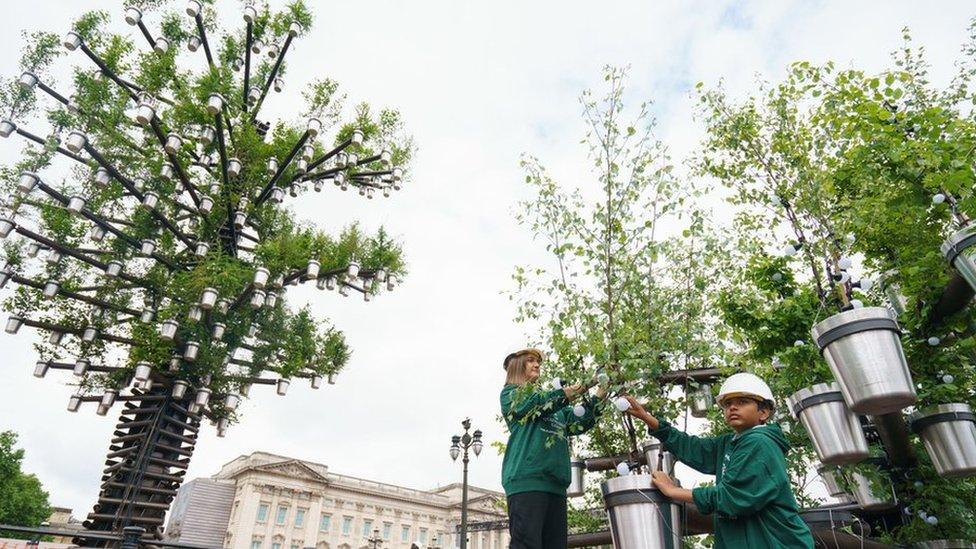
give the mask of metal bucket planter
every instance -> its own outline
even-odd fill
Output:
[[[584,484],[585,472],[585,465],[583,461],[575,459],[571,463],[571,479],[570,484],[567,490],[567,497],[581,497],[585,492]]]
[[[672,508],[678,506],[652,486],[650,475],[628,475],[610,479],[600,485],[608,515],[613,545],[617,549],[675,549],[675,534],[682,531],[681,524],[674,524]]]
[[[882,495],[882,488],[874,485],[870,478],[858,472],[850,472],[846,475],[851,488],[851,492],[855,500],[860,508],[867,511],[879,511],[891,509],[896,505],[889,486],[885,486],[885,495]]]
[[[662,471],[672,476],[674,475],[674,469],[676,460],[673,454],[663,449],[663,445],[657,441],[648,440],[642,443],[641,449],[646,461],[647,465],[651,471]]]
[[[971,408],[966,404],[944,404],[913,413],[909,419],[912,430],[920,435],[936,470],[941,477],[964,477],[976,475],[976,419]]]
[[[895,313],[896,317],[902,315],[907,308],[907,299],[905,295],[901,293],[901,286],[892,280],[896,273],[893,269],[882,274],[879,281],[880,287],[887,299],[891,308]]]
[[[934,540],[922,542],[917,542],[911,546],[915,549],[976,549],[976,543],[970,541],[954,539],[956,540]]]
[[[821,464],[817,469],[818,474],[821,478],[830,496],[838,499],[847,500],[851,499],[851,496],[843,486],[838,478],[841,473],[833,467]]]
[[[709,384],[703,384],[688,396],[690,410],[693,417],[699,418],[703,418],[707,417],[708,413],[714,406],[714,397]]]
[[[842,312],[827,318],[814,326],[811,333],[839,385],[845,400],[852,411],[859,414],[880,415],[895,412],[915,402],[916,393],[899,337],[900,331],[893,312],[883,307],[865,307]]]
[[[814,448],[822,462],[829,465],[838,465],[854,463],[864,460],[870,455],[867,441],[858,418],[846,405],[838,383],[822,383],[801,389],[789,397],[788,402],[791,412],[800,420],[814,444]]]
[[[967,282],[972,287],[976,290],[976,246],[976,225],[971,225],[960,230],[953,234],[943,243],[941,250],[946,259]]]

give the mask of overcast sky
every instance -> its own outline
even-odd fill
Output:
[[[511,221],[514,203],[527,195],[517,163],[521,152],[533,152],[566,184],[587,184],[577,95],[587,86],[601,91],[603,64],[631,65],[629,99],[654,99],[660,138],[668,143],[677,162],[693,151],[702,134],[691,114],[690,90],[698,80],[715,85],[722,78],[733,93],[746,93],[758,75],[776,80],[794,60],[826,61],[873,70],[887,66],[889,52],[900,45],[902,27],[907,25],[927,51],[937,83],[949,75],[975,10],[971,2],[625,1],[438,1],[308,0],[318,18],[312,32],[291,51],[285,91],[267,101],[266,114],[293,117],[302,85],[324,75],[338,80],[352,100],[399,108],[419,146],[409,188],[389,200],[367,200],[332,188],[302,200],[297,214],[331,230],[358,219],[371,229],[383,224],[403,241],[411,273],[401,288],[370,303],[304,290],[291,290],[291,303],[310,302],[316,314],[331,318],[346,334],[355,354],[338,384],[315,391],[298,382],[284,399],[267,387],[254,387],[251,400],[242,406],[244,421],[221,439],[206,425],[187,477],[209,476],[237,455],[262,450],[324,463],[334,472],[424,489],[460,481],[461,469],[447,455],[450,439],[467,415],[491,442],[504,436],[497,416],[503,354],[526,341],[524,329],[512,323],[514,308],[504,295],[514,265],[542,260],[539,245]],[[33,378],[32,329],[14,337],[0,333],[0,430],[14,429],[26,451],[25,468],[41,477],[54,505],[72,507],[76,517],[85,517],[94,502],[115,416],[98,417],[91,406],[74,415],[65,411],[70,373],[53,371],[44,381]],[[5,3],[0,25],[0,74],[15,77],[23,28],[65,32],[82,5],[110,10],[123,32],[121,1],[31,0]],[[501,458],[489,449],[471,464],[471,483],[499,490]],[[13,163],[23,143],[14,139],[0,141],[0,162]],[[84,63],[81,53],[74,53],[69,63]],[[220,4],[236,13],[237,1]],[[148,15],[150,29],[159,18]]]

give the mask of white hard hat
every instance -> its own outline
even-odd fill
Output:
[[[747,397],[758,398],[772,403],[774,399],[771,389],[760,377],[750,373],[738,373],[730,376],[723,382],[717,397],[717,402],[721,405],[726,398],[743,396]]]

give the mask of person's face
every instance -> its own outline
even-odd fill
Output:
[[[732,397],[724,400],[722,404],[725,419],[727,424],[737,432],[742,432],[763,423],[768,419],[770,412],[768,409],[760,409],[759,404],[756,400],[746,397]]]
[[[541,372],[541,366],[538,360],[534,358],[529,358],[525,365],[526,371],[526,377],[529,382],[533,382],[537,380],[540,376]]]

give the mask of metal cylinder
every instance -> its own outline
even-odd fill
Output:
[[[947,260],[972,287],[976,290],[976,246],[976,225],[971,225],[960,230],[953,234],[943,243],[941,250]]]
[[[663,471],[672,477],[674,475],[675,457],[672,453],[664,449],[661,442],[649,440],[643,442],[641,446],[646,464],[651,471]]]
[[[976,475],[976,419],[970,406],[966,404],[959,403],[941,405],[915,412],[909,418],[912,430],[919,434],[938,474],[947,477],[962,477]]]
[[[858,472],[852,471],[847,474],[853,496],[858,505],[861,509],[870,511],[891,509],[896,505],[893,499],[890,486],[879,486],[868,477]]]
[[[811,332],[831,370],[850,409],[857,414],[881,415],[897,411],[916,402],[915,390],[900,340],[900,331],[893,312],[883,307],[865,307],[845,311],[827,318],[814,326]]]
[[[818,473],[826,488],[829,495],[836,498],[842,498],[847,499],[849,495],[837,478],[837,471],[832,467],[824,465],[820,465],[817,469]]]
[[[788,404],[791,411],[801,422],[811,439],[818,456],[824,464],[833,465],[856,463],[869,457],[869,448],[859,418],[847,407],[838,383],[822,383],[801,389],[788,398]]]
[[[690,409],[692,417],[703,418],[707,417],[708,413],[715,405],[714,394],[713,396],[710,384],[703,384],[688,396]]]
[[[571,479],[570,484],[567,490],[567,497],[577,497],[582,496],[585,492],[585,487],[584,483],[585,475],[585,461],[574,459],[571,463]]]
[[[677,505],[651,485],[651,475],[628,475],[610,479],[600,485],[608,514],[614,549],[675,549],[675,533],[680,538],[681,526],[673,523],[674,515],[671,508]]]

